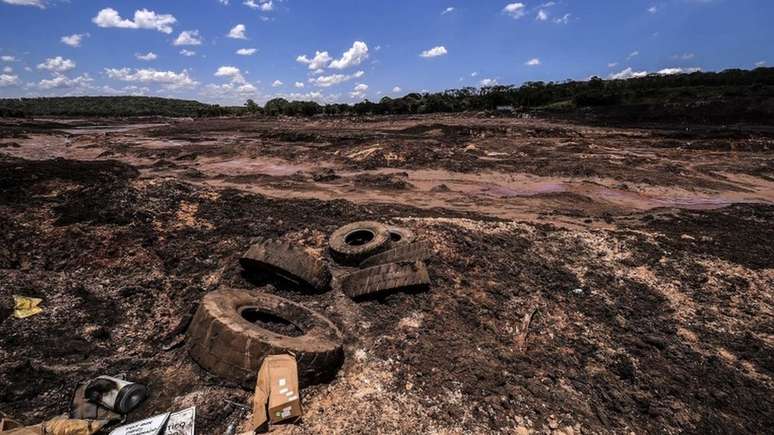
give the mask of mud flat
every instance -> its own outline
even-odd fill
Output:
[[[765,130],[743,127],[724,130],[699,126],[596,127],[547,121],[465,116],[421,116],[356,119],[245,119],[167,120],[146,124],[39,122],[0,121],[0,313],[14,293],[44,298],[45,313],[24,320],[0,319],[0,410],[30,422],[64,412],[75,384],[102,373],[122,373],[149,386],[150,398],[131,418],[138,419],[168,409],[196,405],[199,433],[220,434],[237,411],[226,400],[248,404],[250,393],[204,372],[187,355],[182,338],[186,318],[204,294],[219,287],[258,288],[297,301],[329,317],[345,334],[345,363],[335,382],[303,390],[305,422],[281,430],[288,433],[373,433],[377,432],[512,433],[521,427],[541,433],[767,433],[774,424],[774,156],[774,138]],[[431,242],[437,254],[427,263],[434,286],[427,292],[356,303],[336,290],[313,296],[276,287],[243,274],[237,260],[257,237],[280,237],[324,256],[327,236],[343,222],[377,219],[408,227]],[[517,346],[525,313],[534,312],[524,347]]]

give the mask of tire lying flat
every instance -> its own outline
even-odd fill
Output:
[[[388,226],[388,231],[390,235],[390,247],[392,248],[397,247],[401,245],[411,243],[416,240],[416,236],[414,232],[409,229],[403,227],[393,226]]]
[[[261,270],[271,272],[299,285],[306,286],[318,291],[325,291],[330,285],[331,275],[325,263],[306,252],[288,243],[275,240],[263,240],[251,246],[241,259],[240,263],[245,270]]]
[[[390,235],[388,227],[378,222],[368,221],[356,222],[341,227],[332,234],[329,239],[329,248],[332,256],[337,262],[347,265],[356,265],[368,257],[387,249],[388,249],[390,241]]]
[[[430,282],[429,274],[425,264],[420,261],[414,262],[392,263],[371,267],[354,272],[341,279],[341,290],[351,298],[358,299],[404,289],[423,288],[429,286]]]
[[[428,241],[423,240],[411,243],[404,243],[400,244],[396,247],[370,257],[360,263],[360,268],[365,268],[389,263],[402,262],[409,262],[422,261],[431,257],[433,253],[433,245]]]
[[[206,294],[195,315],[187,335],[190,345],[189,354],[204,369],[218,376],[235,382],[247,389],[253,389],[258,371],[265,355],[293,353],[297,360],[301,387],[328,381],[334,378],[344,359],[341,333],[328,319],[301,305],[277,296],[253,291],[224,289]],[[247,320],[243,313],[250,311],[269,314],[275,318],[283,319],[302,331],[300,336],[282,335],[259,326]]]

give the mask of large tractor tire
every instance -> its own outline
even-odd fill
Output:
[[[247,389],[254,389],[258,370],[265,356],[290,353],[296,355],[299,371],[299,381],[302,387],[328,381],[334,378],[344,359],[341,333],[329,320],[317,313],[299,304],[271,294],[242,290],[222,289],[205,295],[193,319],[187,337],[190,344],[189,354],[202,368],[218,376],[235,382]]]
[[[328,287],[331,279],[331,275],[325,263],[299,248],[295,247],[288,243],[275,240],[263,240],[251,246],[241,259],[240,263],[245,270],[260,270],[272,273],[301,286],[308,287],[320,292],[325,291]]]
[[[368,221],[362,221],[349,224],[339,228],[330,236],[329,245],[332,257],[338,262],[345,265],[357,265],[367,257],[388,249],[390,242],[390,235],[388,227],[378,222]]]

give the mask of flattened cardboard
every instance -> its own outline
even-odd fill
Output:
[[[302,414],[299,388],[297,363],[294,357],[290,355],[274,355],[265,357],[258,374],[256,388],[253,403],[253,415],[251,424],[254,429],[259,429],[269,421],[274,424],[299,418]]]

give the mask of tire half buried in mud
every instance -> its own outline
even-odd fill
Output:
[[[360,263],[360,268],[365,268],[389,263],[422,261],[431,257],[433,253],[433,244],[426,240],[421,240],[411,243],[401,243],[396,247],[372,256]]]
[[[321,292],[327,289],[331,279],[331,275],[325,263],[302,250],[293,246],[288,243],[275,240],[263,240],[251,246],[241,259],[240,263],[245,270],[262,270],[279,275],[285,279],[295,283]]]
[[[379,296],[393,291],[406,290],[422,290],[427,288],[430,284],[429,274],[425,263],[421,261],[414,262],[392,263],[367,268],[352,273],[342,278],[341,287],[343,292],[353,299],[362,299]]]
[[[205,295],[192,321],[187,338],[190,344],[189,354],[204,369],[218,376],[235,382],[247,389],[254,389],[258,370],[266,355],[292,353],[297,358],[299,381],[302,387],[328,381],[334,378],[344,359],[341,333],[329,320],[317,313],[299,304],[270,294],[244,290],[222,289]]]
[[[341,227],[332,234],[329,239],[329,247],[333,258],[339,263],[349,265],[356,265],[368,257],[389,248],[390,238],[390,233],[387,226],[378,222],[370,221],[361,221],[352,223]]]
[[[388,226],[388,231],[390,235],[390,247],[393,248],[405,244],[415,242],[416,236],[414,232],[406,228],[394,226]]]

